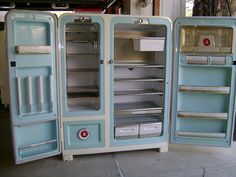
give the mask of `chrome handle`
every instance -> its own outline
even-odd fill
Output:
[[[9,3],[9,6],[5,5],[4,6],[0,6],[0,9],[11,9],[15,8],[15,3],[11,3],[13,2]]]
[[[55,4],[56,3],[52,4],[52,8],[57,10],[68,9],[69,8],[69,4],[67,3],[61,3]]]

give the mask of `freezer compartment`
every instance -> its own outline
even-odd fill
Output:
[[[137,39],[133,39],[133,47],[134,51],[164,51],[165,42],[165,38],[161,37],[144,37]]]
[[[118,63],[123,62],[127,63],[128,62],[136,64],[137,63],[148,63],[153,65],[156,64],[164,65],[165,61],[165,40],[167,36],[166,32],[167,30],[165,25],[139,24],[125,24],[119,23],[114,26],[114,46],[115,48],[114,53],[115,65],[117,61]],[[154,42],[154,44],[150,43]],[[124,53],[124,49],[126,49],[125,51]],[[142,44],[147,43],[144,45]]]
[[[96,111],[100,109],[100,84],[101,80],[100,53],[100,28],[99,24],[91,22],[84,22],[82,23],[76,22],[72,23],[67,23],[65,32],[66,40],[66,78],[67,108],[69,112],[88,111]]]
[[[53,120],[51,121],[38,123],[36,124],[22,125],[15,127],[14,126],[15,131],[14,136],[16,144],[15,143],[16,149],[16,153],[20,158],[24,158],[41,155],[41,154],[45,154],[54,151],[59,151],[58,143],[58,132],[57,125],[58,127],[58,122],[57,120]]]
[[[181,34],[180,48],[181,52],[186,53],[184,52],[207,53],[230,53],[232,52],[233,30],[231,27],[225,27],[219,26],[215,27],[209,26],[182,26],[181,29]]]

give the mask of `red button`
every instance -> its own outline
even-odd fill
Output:
[[[88,136],[88,132],[86,131],[82,131],[81,134],[82,137],[84,138]]]
[[[83,129],[78,132],[78,137],[83,140],[87,139],[89,137],[89,133],[88,129]]]
[[[208,46],[212,43],[211,42],[209,38],[204,38],[203,40],[203,44],[204,46]]]

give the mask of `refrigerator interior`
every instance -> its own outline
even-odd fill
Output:
[[[114,44],[114,117],[115,139],[125,139],[151,137],[157,137],[162,135],[163,119],[163,112],[165,89],[165,48],[166,28],[164,25],[136,24],[124,24],[116,24],[114,28],[115,35]]]
[[[81,23],[75,22],[66,23],[66,29],[65,33],[66,39],[66,79],[67,101],[67,107],[70,112],[85,110],[89,111],[92,110],[100,110],[100,100],[99,102],[100,93],[99,88],[100,90],[100,73],[99,75],[100,70],[99,47],[99,33],[100,29],[97,23],[87,22]]]
[[[181,35],[179,63],[178,74],[178,91],[176,123],[176,136],[183,137],[208,138],[217,139],[223,139],[227,137],[227,132],[229,129],[230,117],[230,100],[232,93],[232,59],[232,43],[233,29],[229,27],[212,27],[190,26],[183,26],[181,29]]]

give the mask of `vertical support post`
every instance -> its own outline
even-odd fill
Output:
[[[53,75],[50,75],[50,110],[53,111],[53,108],[54,104],[53,106],[54,94],[53,81]]]
[[[37,87],[38,91],[38,103],[40,107],[39,108],[39,109],[42,113],[43,109],[44,99],[44,95],[43,80],[43,76],[39,76],[37,77],[37,81],[38,89]]]
[[[22,106],[22,97],[21,82],[21,78],[19,77],[15,78],[17,79],[17,92],[18,96],[17,94],[18,98],[18,107],[19,115],[23,114],[22,113],[22,108],[21,110]]]
[[[31,112],[32,112],[33,101],[32,88],[32,78],[33,77],[29,76],[27,78],[27,91],[28,89],[27,95],[28,109],[29,114]]]

